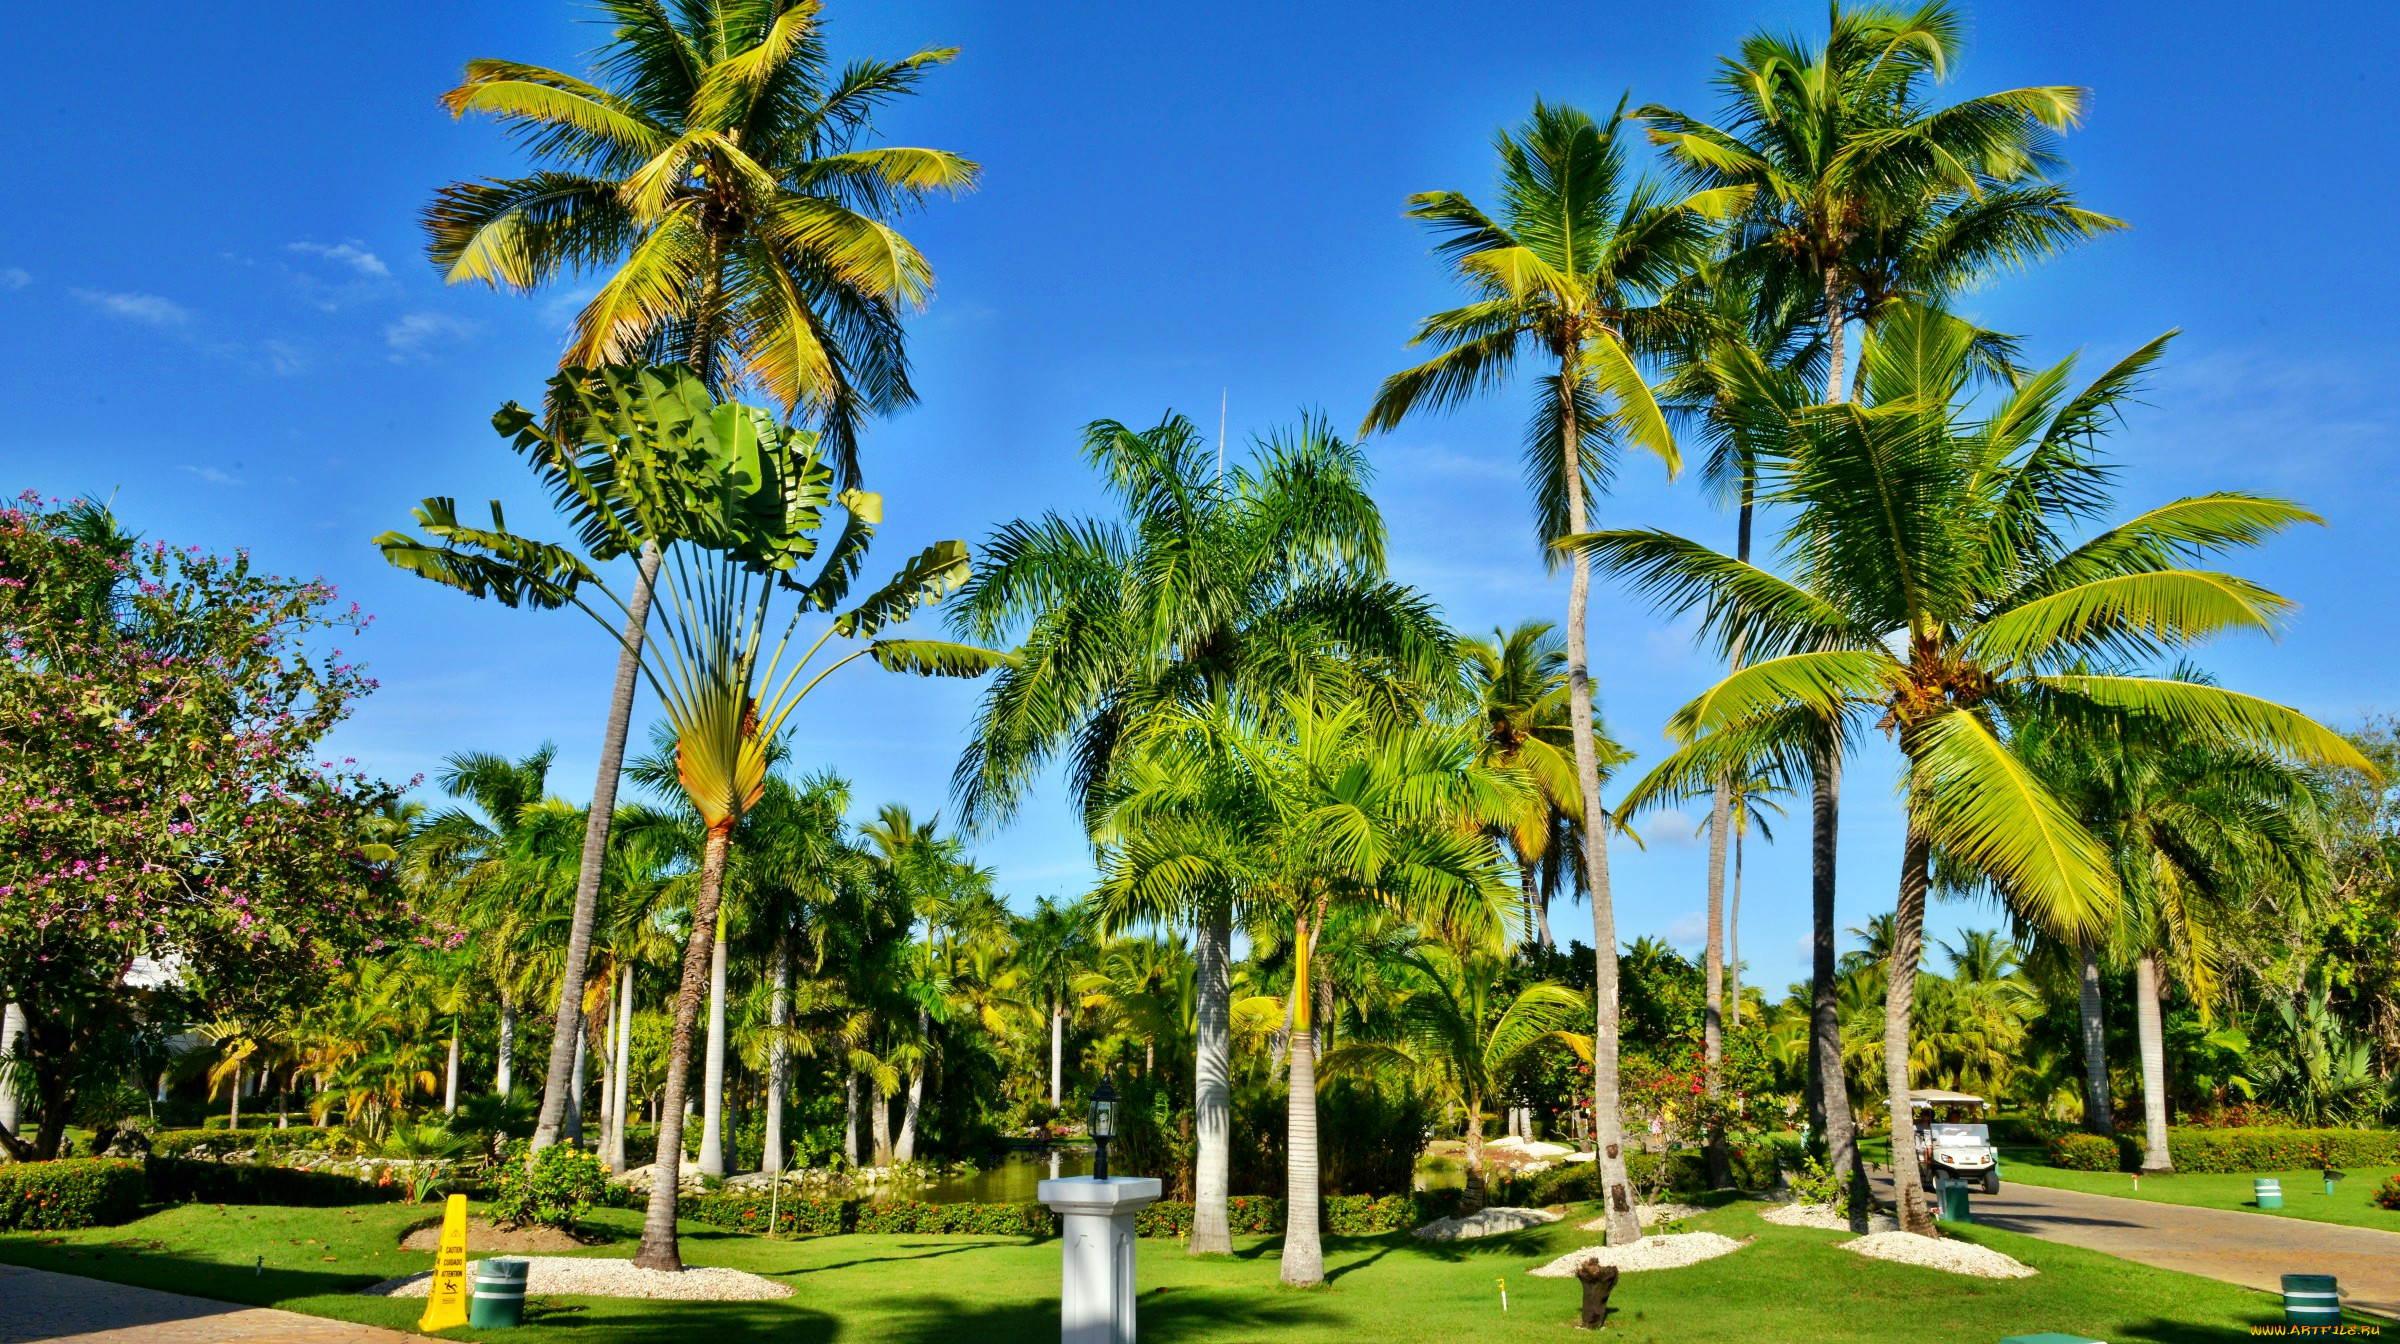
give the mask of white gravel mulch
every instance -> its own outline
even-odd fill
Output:
[[[1616,1266],[1622,1273],[1679,1268],[1732,1253],[1748,1244],[1748,1240],[1736,1240],[1710,1231],[1680,1234],[1647,1236],[1624,1247],[1593,1246],[1572,1252],[1526,1272],[1537,1277],[1572,1277],[1580,1264],[1590,1261]]]
[[[680,1273],[637,1268],[628,1260],[573,1257],[529,1256],[527,1295],[575,1295],[662,1300],[727,1301],[765,1300],[791,1296],[792,1287],[755,1274],[723,1267],[686,1267]],[[421,1299],[429,1292],[430,1271],[378,1283],[359,1291],[370,1295]]]
[[[1952,1273],[1987,1278],[2024,1278],[2039,1272],[1999,1252],[1956,1239],[1937,1239],[1888,1230],[1842,1243],[1840,1248],[1873,1258],[1922,1266]]]
[[[1761,1219],[1778,1225],[1847,1232],[1851,1229],[1848,1220],[1831,1204],[1794,1204],[1776,1205],[1761,1212]],[[1897,1232],[1899,1226],[1896,1218],[1878,1213],[1870,1216],[1869,1233]]]
[[[1559,1221],[1563,1215],[1539,1209],[1507,1207],[1488,1207],[1470,1215],[1435,1220],[1414,1230],[1414,1235],[1422,1239],[1444,1241],[1479,1238]]]

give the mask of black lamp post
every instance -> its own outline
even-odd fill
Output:
[[[1093,1180],[1108,1179],[1107,1154],[1109,1142],[1117,1136],[1117,1097],[1110,1083],[1105,1077],[1092,1095],[1088,1119],[1088,1133],[1095,1143],[1096,1151]]]

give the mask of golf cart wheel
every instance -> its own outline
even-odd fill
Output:
[[[1982,1181],[1982,1193],[1989,1195],[1998,1195],[2001,1185],[1999,1171],[1995,1168],[1985,1172]]]

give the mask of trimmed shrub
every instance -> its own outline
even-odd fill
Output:
[[[192,1160],[153,1156],[147,1164],[150,1197],[156,1201],[315,1207],[398,1201],[404,1192],[396,1185],[378,1185],[344,1175],[261,1165]]]
[[[0,1230],[63,1230],[124,1223],[139,1215],[146,1192],[142,1162],[122,1159],[64,1159],[51,1161],[0,1165]]]
[[[2045,1150],[2049,1164],[2060,1169],[2096,1172],[2113,1172],[2120,1168],[2121,1155],[2118,1143],[2109,1137],[2077,1131],[2059,1134],[2049,1141]]]
[[[819,1235],[862,1233],[1047,1237],[1056,1233],[1057,1216],[1039,1203],[964,1203],[940,1205],[902,1199],[883,1203],[802,1196],[772,1198],[771,1193],[746,1191],[689,1197],[679,1202],[681,1216],[741,1232]]]
[[[684,1197],[677,1206],[681,1216],[731,1230],[754,1233],[830,1235],[852,1231],[856,1201],[815,1197],[786,1195],[772,1202],[769,1195],[745,1191]]]
[[[525,1141],[511,1141],[487,1181],[485,1195],[495,1220],[505,1226],[541,1226],[572,1232],[580,1218],[608,1195],[608,1176],[595,1156],[566,1144],[556,1144],[535,1155],[528,1170]]]
[[[2071,1131],[2063,1123],[2037,1115],[2011,1113],[1988,1116],[1987,1127],[1994,1145],[2045,1147],[2062,1135]]]
[[[254,1113],[241,1116],[240,1130],[267,1129],[274,1127],[276,1119],[275,1115]],[[229,1127],[230,1116],[219,1114],[206,1117],[202,1122],[202,1128],[224,1131]]]
[[[2396,1173],[2386,1179],[2372,1197],[2374,1203],[2388,1210],[2400,1211],[2400,1173]]]
[[[1228,1199],[1229,1230],[1235,1235],[1271,1235],[1282,1232],[1284,1225],[1285,1201],[1282,1197],[1264,1196],[1235,1196]]]
[[[1191,1233],[1195,1217],[1193,1205],[1185,1201],[1159,1200],[1136,1213],[1136,1235],[1145,1238],[1186,1239]]]

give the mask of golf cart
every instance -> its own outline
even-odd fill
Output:
[[[1919,1168],[1924,1188],[1934,1191],[1938,1176],[1946,1175],[1990,1195],[1999,1193],[2000,1179],[1996,1150],[1990,1142],[1983,1099],[1975,1095],[1939,1090],[1911,1090],[1911,1108]]]

